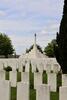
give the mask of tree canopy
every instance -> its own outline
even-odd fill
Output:
[[[54,45],[56,45],[56,40],[54,38],[50,43],[49,42],[47,46],[46,46],[44,50],[45,54],[49,57],[55,57],[54,50]]]
[[[60,25],[59,33],[57,33],[57,39],[56,37],[57,45],[55,48],[55,52],[56,58],[60,65],[62,69],[63,74],[64,73],[67,73],[67,0],[64,0],[63,14],[62,19]]]
[[[2,55],[6,57],[8,57],[8,55],[10,55],[14,53],[13,45],[12,44],[10,39],[6,34],[0,33],[0,55]]]

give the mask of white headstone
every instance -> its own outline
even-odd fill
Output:
[[[31,62],[32,67],[32,71],[33,73],[36,72],[36,64],[33,59]]]
[[[19,82],[17,85],[17,100],[29,100],[29,85],[30,84],[26,83]]]
[[[46,71],[46,62],[44,62],[44,71]]]
[[[54,92],[56,92],[57,88],[57,78],[56,73],[48,73],[48,85],[50,86],[50,90]]]
[[[40,60],[37,64],[37,67],[40,73],[41,72],[42,73],[44,69],[44,66],[42,62]]]
[[[2,62],[0,62],[0,70],[3,70],[3,66],[4,67]]]
[[[67,74],[62,74],[62,86],[67,86]]]
[[[9,77],[10,77],[11,87],[16,87],[17,83],[17,72],[15,71],[11,71]]]
[[[14,61],[11,59],[12,60],[8,60],[8,66],[10,66],[14,72],[15,70],[16,72],[17,66],[17,65],[16,61]]]
[[[8,64],[6,60],[3,62],[3,64],[5,68],[8,67]]]
[[[29,83],[29,73],[27,72],[22,72],[21,74],[21,78],[22,82]]]
[[[0,100],[10,100],[10,85],[9,81],[0,81]]]
[[[59,100],[67,100],[67,86],[62,86],[61,88],[60,86],[59,93]]]
[[[46,72],[49,73],[51,72],[51,65],[52,64],[48,63],[46,65]]]
[[[25,66],[25,72],[29,72],[30,66],[30,62],[27,62]]]
[[[23,64],[20,62],[18,62],[19,73],[20,72],[24,71],[23,70]]]
[[[58,73],[60,71],[60,67],[58,63],[54,63],[56,64],[52,64],[52,70],[54,73]]]
[[[36,91],[36,100],[50,100],[50,89],[48,85],[43,84],[39,86]]]
[[[42,84],[42,73],[38,72],[36,73],[34,73],[34,89],[37,89],[38,86]]]
[[[0,80],[5,80],[5,76],[6,78],[5,74],[6,75],[5,73],[7,73],[3,70],[1,70],[0,73]]]

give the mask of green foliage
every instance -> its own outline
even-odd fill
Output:
[[[12,71],[12,69],[9,65],[8,67],[4,68],[4,70],[10,72],[8,71]]]
[[[55,39],[53,40],[49,43],[48,44],[45,48],[44,51],[46,55],[50,57],[54,57],[55,56],[54,51],[54,45],[56,45],[56,40]]]
[[[55,48],[55,52],[56,58],[60,65],[62,69],[63,74],[64,73],[67,73],[67,1],[65,0],[64,0],[64,4],[63,13],[62,19],[60,25],[59,33],[57,33],[57,40],[56,38],[57,42],[57,46]]]
[[[42,49],[38,44],[37,46],[38,50],[42,53],[43,53]]]
[[[0,55],[5,55],[3,56],[8,57],[8,55],[14,54],[13,53],[14,51],[10,38],[5,34],[0,33]]]

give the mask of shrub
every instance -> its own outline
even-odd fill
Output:
[[[8,67],[4,68],[5,71],[12,71],[12,69],[9,65]]]

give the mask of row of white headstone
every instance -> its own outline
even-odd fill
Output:
[[[0,60],[0,70],[2,70],[5,67],[9,66],[12,67],[12,70],[16,70],[16,69],[19,69],[20,73],[23,70],[23,68],[25,66],[25,70],[26,72],[29,72],[29,68],[30,68],[30,62],[32,66],[32,72],[35,72],[36,71],[36,68],[39,70],[39,72],[43,72],[44,70],[48,72],[54,71],[53,72],[58,73],[58,71],[60,71],[60,67],[59,64],[55,61],[51,63],[51,61],[49,62],[49,61],[46,62],[45,60],[43,61],[41,59],[40,60],[32,60],[30,61],[30,60],[27,60],[27,61],[26,60],[20,61],[19,59],[3,59],[3,60]],[[41,60],[41,61],[40,60]]]
[[[57,88],[57,74],[55,73],[48,73],[47,76],[47,82],[50,87],[50,90],[56,92]],[[38,72],[36,73],[35,71],[34,76],[34,89],[36,89],[38,85],[41,85],[42,83],[42,73]],[[17,83],[17,71],[11,71],[9,74],[9,79],[11,83],[12,88],[13,87],[16,87]],[[29,73],[27,72],[22,72],[21,75],[21,81],[26,82],[30,83],[29,82]],[[63,74],[62,77],[62,86],[67,86],[67,75]],[[5,80],[5,72],[6,71],[2,70],[0,72],[0,80]]]
[[[29,84],[24,82],[18,82],[17,87],[17,100],[29,100]],[[38,86],[36,90],[36,100],[50,100],[50,86],[45,84],[42,84]],[[11,92],[11,88],[10,83],[9,81],[2,80],[4,81],[0,81],[0,99],[3,100],[10,100],[11,96],[10,97]],[[59,93],[59,100],[67,100],[67,86],[62,86],[61,88],[60,86]]]
[[[57,77],[56,73],[51,73],[47,75],[48,77],[48,85],[50,85],[51,89],[51,91],[56,91],[57,85]],[[16,87],[17,83],[17,71],[10,71],[9,76],[9,81],[11,82],[11,86],[14,87]],[[42,73],[38,72],[36,73],[34,73],[34,89],[36,89],[38,85],[42,84]],[[21,75],[21,81],[26,82],[30,83],[29,82],[29,73],[27,72],[22,72]],[[1,72],[0,70],[0,80],[5,80],[5,77],[6,73],[3,69]]]
[[[29,100],[29,84],[27,83],[22,82],[18,82],[17,87],[17,100]],[[6,81],[0,81],[0,99],[3,100],[10,100],[10,99],[11,95],[10,97],[11,91],[10,82]],[[36,91],[36,100],[41,100],[41,99],[44,100],[45,97],[47,99],[45,100],[50,100],[50,97],[49,93],[50,95],[49,86],[45,85],[40,85],[38,89]],[[44,99],[42,99],[42,98],[43,98]]]
[[[38,86],[36,90],[36,100],[50,100],[50,86],[45,84],[42,84]],[[29,100],[29,85],[26,83],[18,83],[17,92],[17,100]],[[63,86],[59,88],[59,100],[67,100],[67,87],[65,86]],[[22,91],[24,92],[21,92]]]
[[[38,87],[36,90],[36,100],[50,100],[50,87],[47,85],[43,84],[39,86]],[[17,100],[29,100],[29,87],[28,83],[18,83],[17,92]],[[22,91],[24,92],[21,92]]]
[[[33,73],[37,71],[37,70],[42,73],[44,72],[42,71],[46,71],[47,73],[51,73],[52,72],[57,73],[61,70],[59,65],[57,63],[52,65],[50,64],[45,64],[47,65],[39,64],[38,62],[37,66],[35,63],[30,64],[32,65],[32,71]],[[26,65],[24,65],[20,63],[21,64],[19,68],[19,72],[22,72],[24,67],[25,67],[25,72],[29,72],[30,67],[29,63],[26,63]]]
[[[56,82],[57,84],[56,80],[57,82],[56,78],[56,74],[55,73],[51,74],[53,73],[49,74],[48,75],[48,84],[50,85],[51,89],[51,91],[56,91],[57,86]],[[18,86],[17,85],[17,71],[11,71],[9,74],[9,81],[11,82],[11,86],[14,87]],[[34,89],[36,89],[38,85],[41,85],[42,83],[42,73],[37,72],[39,73],[34,73]],[[27,72],[22,72],[21,75],[21,80],[22,82],[26,82],[29,83],[29,73]],[[0,71],[0,80],[5,80],[5,71]],[[53,81],[54,81],[54,82],[53,83]]]
[[[50,87],[50,91],[56,92],[57,90],[57,77],[56,73],[50,73],[48,74],[47,75],[47,83]],[[42,83],[42,73],[34,73],[34,89],[37,89],[39,84],[40,86]]]
[[[5,81],[5,72],[1,66],[0,73],[0,90],[3,90],[1,91],[0,92],[1,97],[0,95],[1,99],[2,100],[10,100],[10,86],[12,87],[16,87],[17,85],[17,100],[19,100],[20,97],[20,100],[22,100],[23,97],[23,100],[29,100],[28,96],[29,98],[29,65],[25,65],[27,66],[26,68],[26,72],[22,72],[21,79],[22,81],[17,83],[17,71],[14,70],[10,72],[10,81]],[[57,74],[55,73],[48,73],[48,83],[47,85],[43,84],[42,83],[42,71],[37,73],[34,71],[34,89],[36,89],[36,100],[42,100],[40,99],[44,100],[45,97],[47,99],[45,100],[50,100],[50,91],[56,92],[57,86]],[[67,75],[64,75],[63,73],[62,78],[62,87],[60,87],[59,92],[59,100],[67,100]],[[4,93],[4,97],[3,95]],[[15,68],[15,65],[14,66]],[[24,91],[26,92],[23,92]],[[25,93],[27,94],[24,94]]]

